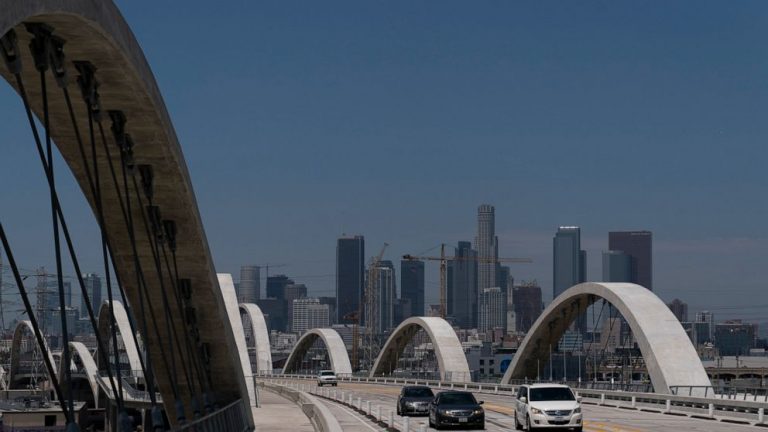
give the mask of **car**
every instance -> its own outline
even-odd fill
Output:
[[[434,393],[428,386],[404,386],[401,391],[398,397],[396,410],[398,415],[408,416],[409,415],[428,415],[430,402],[434,399]]]
[[[429,426],[436,429],[440,429],[445,426],[454,426],[471,427],[479,429],[485,429],[485,413],[482,407],[483,401],[477,401],[472,393],[464,391],[445,391],[437,394],[429,406]]]
[[[332,370],[321,370],[318,375],[317,380],[317,385],[321,387],[325,385],[337,386],[338,382],[335,372]]]
[[[580,398],[576,397],[569,386],[556,384],[533,384],[529,385],[522,385],[518,388],[514,419],[516,429],[530,431],[536,429],[546,429],[550,428],[567,429],[581,432],[583,428]]]

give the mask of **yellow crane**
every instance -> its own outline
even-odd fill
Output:
[[[445,244],[441,244],[441,253],[439,257],[429,256],[416,256],[408,254],[402,256],[403,260],[414,261],[420,260],[423,261],[440,261],[440,317],[446,318],[446,283],[447,261],[473,261],[485,263],[505,262],[506,263],[532,263],[532,258],[505,258],[446,256],[445,253]]]

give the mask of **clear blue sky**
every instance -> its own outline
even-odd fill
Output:
[[[517,279],[539,279],[547,298],[551,296],[551,238],[558,225],[580,225],[589,255],[589,280],[601,279],[600,251],[606,249],[608,230],[647,229],[654,232],[655,289],[666,301],[679,296],[694,310],[713,309],[719,319],[737,315],[768,322],[768,299],[763,269],[768,258],[766,141],[768,128],[768,3],[757,1],[730,2],[604,1],[583,2],[243,1],[120,1],[120,6],[140,42],[159,82],[187,158],[218,271],[237,273],[240,264],[288,263],[279,270],[296,277],[318,295],[333,295],[335,238],[343,232],[364,234],[370,256],[386,241],[391,244],[387,259],[474,237],[476,205],[486,202],[496,205],[501,256],[531,256],[536,263],[512,267]],[[0,92],[5,143],[0,168],[2,222],[14,233],[21,260],[28,269],[43,264],[52,269],[45,189],[18,101],[5,85]],[[83,242],[94,242],[84,258],[99,274],[98,239],[89,225],[93,220],[74,187],[69,187],[67,212],[75,219]],[[428,303],[436,300],[437,267],[428,267]]]

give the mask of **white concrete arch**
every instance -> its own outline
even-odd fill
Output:
[[[348,375],[352,373],[352,367],[346,347],[342,338],[336,330],[329,328],[317,328],[308,331],[301,337],[287,359],[283,372],[285,374],[294,373],[299,370],[303,358],[311,347],[318,339],[322,340],[326,347],[331,364],[331,367],[337,375]]]
[[[472,380],[467,360],[460,342],[455,332],[449,323],[440,317],[411,317],[402,322],[393,332],[382,349],[370,373],[371,377],[392,372],[396,367],[397,362],[405,347],[409,343],[419,330],[423,329],[431,340],[438,362],[441,380],[447,381],[468,382]]]
[[[255,388],[252,369],[247,347],[237,296],[232,276],[231,274],[221,273],[217,275],[218,280],[224,301],[228,322],[233,331],[240,367],[243,373],[246,385],[246,393],[250,407],[258,407],[258,396]]]
[[[98,408],[98,398],[99,386],[98,382],[99,374],[98,367],[93,356],[84,344],[81,342],[70,341],[69,344],[71,354],[70,363],[70,370],[74,372],[77,370],[74,362],[75,357],[79,358],[84,370],[83,371],[90,386],[94,398],[94,402]],[[58,377],[64,377],[65,367],[63,360],[58,367]]]
[[[6,373],[5,369],[1,366],[0,367],[0,390],[6,390],[9,388],[8,387],[6,379]]]
[[[24,320],[17,323],[13,335],[11,349],[11,366],[7,382],[8,389],[16,389],[16,383],[22,374],[21,356],[22,340],[27,331],[31,337],[33,347],[32,349],[40,352],[40,347],[34,335],[34,330],[30,320]],[[43,350],[45,354],[54,368],[54,374],[57,374],[55,359],[44,338],[43,339],[44,346]],[[44,365],[41,365],[39,371],[46,374],[48,373]],[[40,360],[42,363],[42,356]]]
[[[240,313],[248,316],[250,325],[251,334],[254,341],[256,358],[256,373],[265,374],[270,374],[273,370],[269,333],[263,313],[257,305],[252,303],[241,303],[239,306]]]
[[[128,363],[132,371],[141,371],[141,355],[133,337],[128,315],[121,301],[113,300],[113,309],[118,336],[122,342],[127,357]],[[109,301],[104,301],[101,306],[98,316],[98,321],[99,333],[108,350],[112,348],[111,339]],[[102,353],[97,353],[98,365],[103,369],[107,369],[106,362],[114,362],[114,359],[106,359]]]
[[[537,320],[523,341],[502,379],[502,383],[507,383],[512,379],[535,378],[537,373],[537,360],[543,361],[548,358],[550,345],[555,345],[572,322],[593,303],[602,298],[609,302],[623,315],[630,327],[645,361],[654,389],[658,393],[670,393],[669,387],[679,385],[712,386],[705,370],[695,350],[680,323],[663,301],[649,290],[639,285],[627,283],[606,283],[590,282],[571,287],[555,299]]]
[[[205,369],[211,371],[210,392],[216,395],[216,402],[222,406],[246,396],[246,385],[237,355],[234,337],[226,312],[191,179],[180,144],[156,81],[140,46],[127,23],[112,0],[0,0],[0,37],[13,31],[18,39],[18,52],[23,66],[21,73],[31,109],[38,118],[43,118],[43,101],[39,78],[29,48],[31,36],[24,23],[39,22],[52,26],[54,36],[65,41],[64,51],[77,127],[73,126],[62,91],[49,81],[50,132],[54,142],[78,183],[95,216],[97,207],[95,194],[91,192],[86,168],[96,162],[106,174],[109,160],[119,169],[121,152],[115,150],[109,155],[97,148],[96,161],[82,162],[77,131],[82,139],[87,139],[88,123],[87,109],[76,84],[77,72],[71,61],[88,61],[97,69],[95,79],[99,82],[100,108],[108,131],[112,123],[107,111],[120,110],[126,117],[125,129],[134,142],[133,159],[137,167],[147,165],[152,167],[153,203],[159,207],[161,219],[175,221],[179,278],[192,281],[189,305],[195,312],[196,333],[206,348]],[[102,187],[104,230],[110,243],[115,272],[130,304],[140,305],[142,282],[146,282],[146,303],[161,307],[164,294],[171,295],[174,285],[168,282],[162,286],[154,273],[153,234],[150,230],[136,229],[134,243],[124,220],[120,203],[124,198],[114,187]],[[170,375],[159,373],[154,377],[165,400],[174,400],[174,386],[183,405],[190,408],[195,391],[184,379],[172,386]],[[168,345],[165,336],[168,332],[164,320],[159,320],[143,337],[155,366],[163,364],[161,346]],[[170,303],[172,325],[182,336],[188,329],[184,313],[174,301]],[[19,92],[16,79],[2,61],[0,65],[0,76]],[[172,426],[176,426],[176,404],[166,404],[165,409]],[[179,363],[189,363],[198,352],[179,352]],[[141,220],[142,207],[133,195],[134,220]],[[146,281],[141,281],[136,270],[137,261],[145,271]],[[114,137],[107,131],[108,146],[116,150]],[[246,411],[248,425],[253,426],[251,410]],[[6,103],[21,104],[16,97]]]

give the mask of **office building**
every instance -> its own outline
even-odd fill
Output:
[[[101,279],[97,274],[89,273],[82,276],[87,293],[94,310],[94,314],[98,316],[102,301],[102,284]],[[85,299],[81,299],[80,317],[88,317]]]
[[[516,322],[516,331],[524,333],[528,332],[538,318],[542,311],[542,290],[535,281],[533,282],[523,282],[522,284],[514,286],[513,291],[513,303],[515,308]]]
[[[307,298],[307,287],[303,284],[299,284],[293,283],[285,286],[284,290],[284,294],[283,304],[286,309],[285,314],[287,318],[287,323],[293,323],[293,300]]]
[[[609,250],[602,253],[602,282],[631,282],[632,257],[624,252],[620,251]]]
[[[617,231],[615,232],[609,232],[609,249],[613,251],[621,251],[631,257],[630,282],[638,284],[652,290],[652,233],[649,231]]]
[[[498,240],[495,234],[495,210],[493,206],[486,204],[478,206],[478,218],[477,235],[475,239],[475,248],[479,259],[478,265],[478,292],[482,292],[483,288],[497,287],[496,272],[498,253]]]
[[[488,332],[497,329],[506,329],[505,319],[506,317],[506,297],[504,292],[499,287],[483,288],[480,298],[480,304],[478,330],[482,332]]]
[[[239,303],[256,303],[260,298],[260,269],[258,266],[250,265],[241,266],[238,296]]]
[[[424,274],[425,276],[425,264],[423,261],[409,260],[402,260],[400,273],[401,285],[401,298],[409,300],[410,311],[407,315],[403,313],[403,319],[413,316],[423,316],[425,312],[424,309],[425,283]]]
[[[365,317],[365,326],[373,326],[377,334],[382,334],[393,328],[395,320],[394,312],[396,297],[395,270],[392,262],[388,260],[384,260],[379,262],[376,268],[376,278],[373,284],[374,296],[376,297],[377,309],[373,317]],[[369,277],[373,277],[373,266],[369,270]]]
[[[363,236],[338,238],[336,253],[336,294],[337,304],[336,311],[337,317],[336,322],[344,324],[356,323],[355,319],[349,319],[357,313],[364,288],[365,278],[365,267],[364,262],[365,252]]]
[[[285,299],[284,291],[286,286],[294,283],[294,281],[283,274],[276,274],[278,275],[268,276],[267,279],[267,285],[266,289],[268,298]]]
[[[715,345],[719,351],[720,356],[747,356],[755,344],[755,326],[751,324],[742,323],[740,319],[731,321],[726,321],[715,325]]]
[[[336,311],[335,310],[337,301],[335,297],[322,296],[317,298],[321,304],[327,304],[329,307],[329,315],[330,313],[329,319],[331,325],[335,324]]]
[[[714,341],[715,331],[715,322],[713,313],[709,311],[701,311],[696,314],[694,322],[694,331],[696,336],[696,340],[712,341]]]
[[[330,307],[326,304],[321,304],[317,298],[300,298],[292,301],[292,331],[301,335],[308,330],[316,328],[326,328],[330,326]]]
[[[471,248],[471,243],[464,241],[460,241],[453,254],[459,259],[448,261],[447,266],[447,315],[454,325],[463,328],[477,328],[478,301],[477,280],[478,264],[476,260],[477,252]]]
[[[273,298],[268,298],[264,299],[260,299],[257,303],[265,317],[267,328],[271,331],[286,332],[289,324],[286,314],[288,309],[285,300]]]
[[[679,322],[688,322],[688,304],[676,298],[672,302],[668,304],[668,306],[674,315],[675,315]]]
[[[580,237],[580,228],[573,226],[564,226],[559,228],[553,239],[553,298],[558,296],[567,289],[573,286],[586,281],[586,252],[581,250]]]

